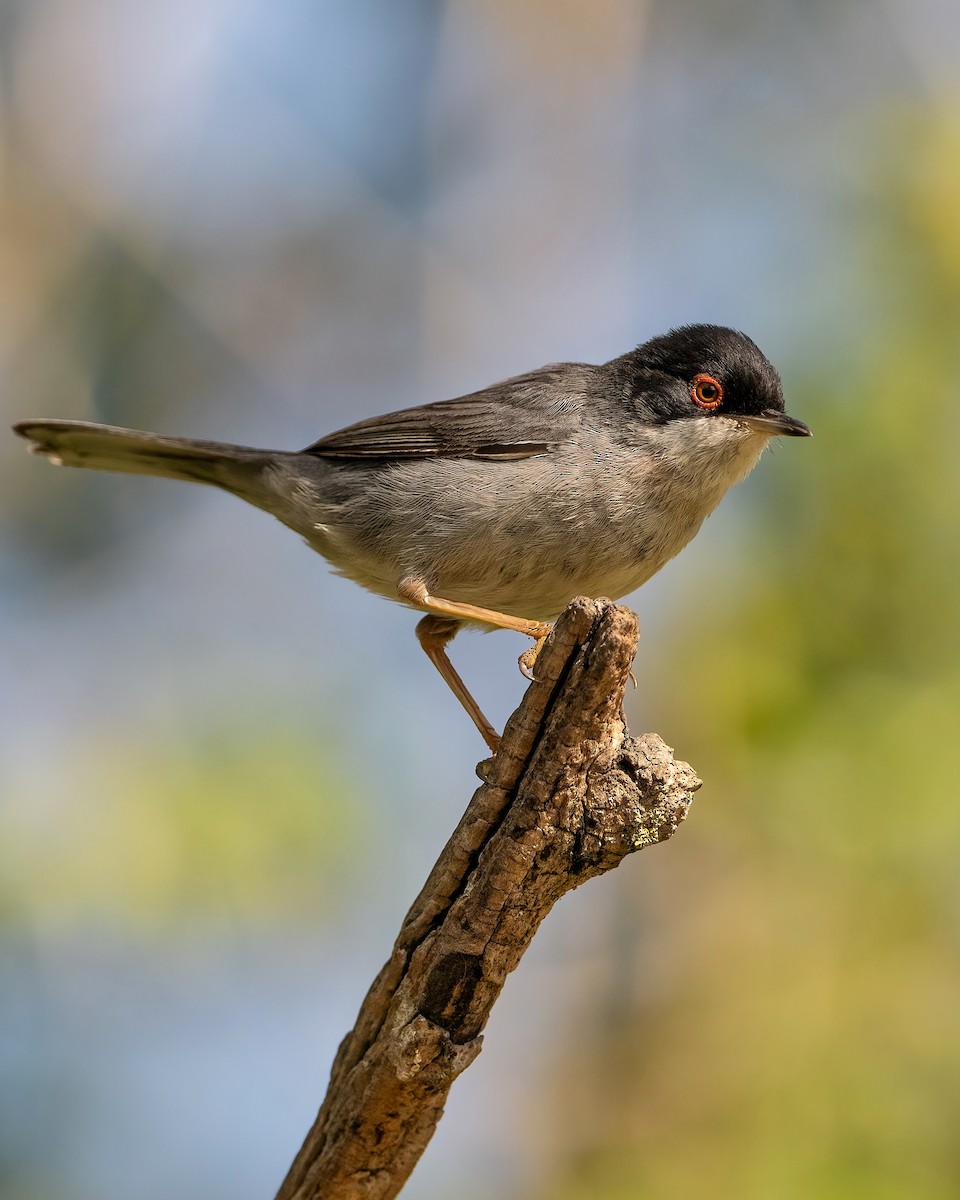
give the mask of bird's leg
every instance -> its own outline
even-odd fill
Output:
[[[416,633],[421,646],[470,717],[491,751],[496,754],[501,738],[484,715],[446,654],[446,647],[463,623],[451,617],[428,614],[417,624]]]
[[[464,621],[474,621],[519,632],[535,639],[537,644],[522,655],[519,661],[521,671],[528,679],[533,679],[533,666],[540,649],[553,627],[548,623],[517,617],[481,607],[432,596],[421,578],[407,578],[398,585],[398,594],[402,599],[428,612],[431,616],[423,619],[417,626],[417,634],[423,648],[470,716],[489,747],[495,751],[499,743],[499,737],[481,711],[447,657],[445,647]]]
[[[401,598],[418,607],[437,615],[455,618],[460,622],[475,621],[522,633],[533,638],[539,642],[551,632],[553,626],[547,623],[518,617],[477,606],[448,600],[431,595],[421,579],[407,578],[398,585],[398,593]]]

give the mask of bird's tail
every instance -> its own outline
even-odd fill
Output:
[[[62,465],[154,476],[211,484],[233,491],[243,492],[243,481],[253,473],[257,473],[280,452],[256,450],[230,444],[172,437],[81,421],[36,419],[15,423],[14,431],[29,441],[31,451]]]

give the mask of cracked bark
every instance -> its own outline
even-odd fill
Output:
[[[638,640],[635,614],[608,601],[577,598],[565,610],[537,660],[537,677],[507,724],[498,754],[478,767],[482,782],[404,921],[390,957],[371,986],[354,1027],[338,1049],[323,1105],[277,1196],[279,1200],[386,1200],[397,1195],[435,1131],[452,1082],[480,1053],[484,1025],[508,973],[515,968],[547,912],[564,893],[619,864],[628,854],[669,838],[683,819],[700,780],[654,733],[628,738],[619,714]]]

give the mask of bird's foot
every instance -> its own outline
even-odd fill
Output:
[[[535,643],[519,657],[518,664],[521,672],[529,681],[537,681],[534,672],[534,667],[540,651],[553,627],[542,623],[539,632],[530,634],[537,639]]]

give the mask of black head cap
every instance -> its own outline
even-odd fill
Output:
[[[698,324],[680,327],[641,345],[634,351],[608,365],[616,371],[644,419],[658,423],[692,417],[735,418],[763,433],[808,436],[810,430],[801,422],[786,415],[780,378],[775,368],[747,335],[723,326]]]

